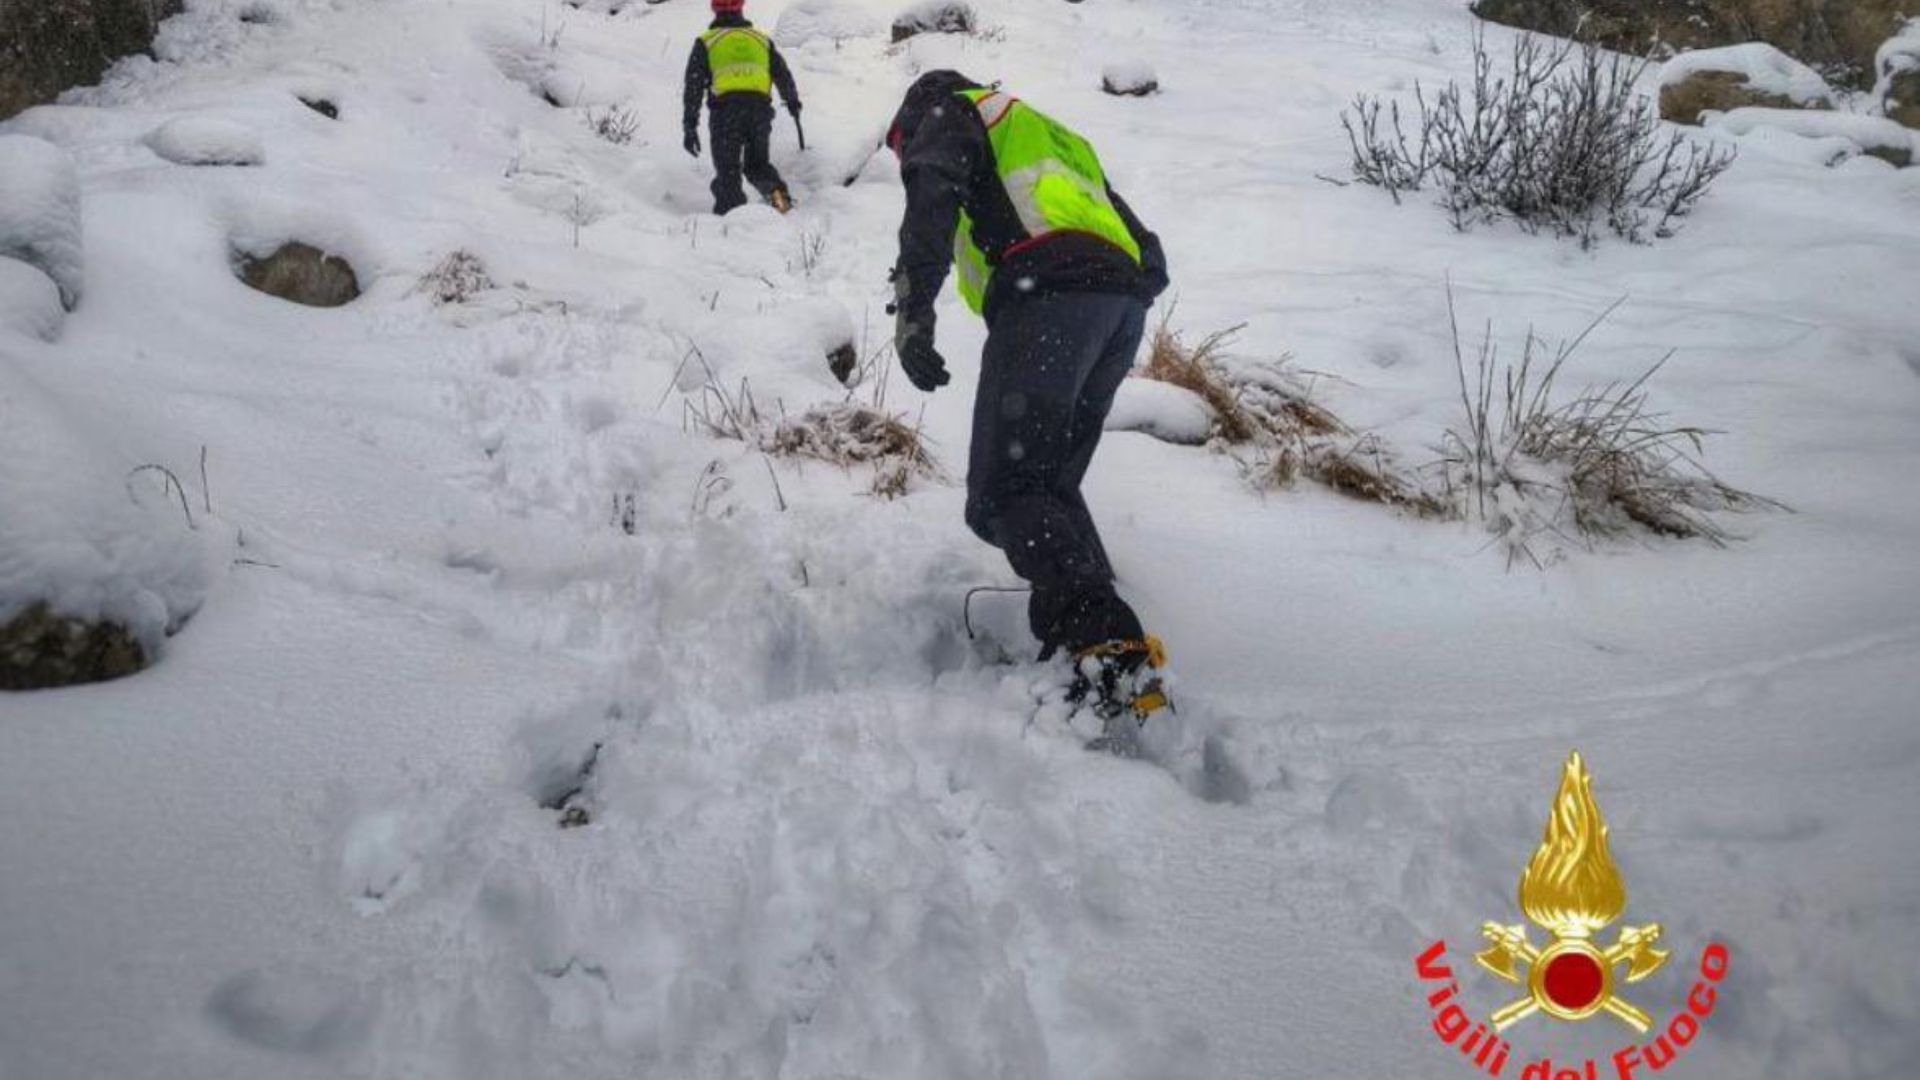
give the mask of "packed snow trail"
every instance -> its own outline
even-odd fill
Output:
[[[707,217],[706,172],[678,148],[678,76],[703,6],[361,3],[207,3],[166,26],[155,61],[122,63],[103,86],[3,125],[71,151],[85,182],[87,297],[55,344],[0,337],[5,365],[62,403],[63,420],[112,460],[208,466],[210,593],[154,670],[127,681],[0,702],[0,1077],[1212,1077],[1448,1075],[1410,960],[1436,936],[1464,951],[1482,920],[1504,919],[1567,749],[1590,760],[1639,919],[1663,921],[1676,948],[1725,939],[1739,958],[1724,1007],[1683,1066],[1688,1077],[1898,1077],[1919,1051],[1917,779],[1919,316],[1899,293],[1920,275],[1920,175],[1858,162],[1834,171],[1757,144],[1676,240],[1586,253],[1498,229],[1456,236],[1436,208],[1316,180],[1345,168],[1337,111],[1357,91],[1394,91],[1467,71],[1470,21],[1452,2],[977,4],[993,34],[884,44],[891,2],[812,4],[859,33],[787,43],[816,149],[774,141],[801,207]],[[1169,243],[1183,328],[1250,323],[1239,347],[1328,374],[1326,400],[1353,423],[1410,447],[1435,443],[1458,407],[1443,284],[1452,278],[1464,324],[1563,337],[1625,293],[1630,300],[1583,354],[1583,380],[1631,377],[1675,347],[1656,394],[1678,418],[1728,430],[1709,462],[1799,512],[1740,519],[1747,543],[1577,552],[1548,572],[1508,572],[1477,528],[1406,520],[1314,490],[1256,498],[1218,455],[1114,434],[1089,486],[1129,595],[1173,650],[1182,713],[1171,770],[1095,757],[1035,703],[1039,670],[982,663],[961,625],[965,591],[1011,578],[961,524],[961,490],[928,480],[885,502],[862,473],[780,461],[704,432],[685,410],[743,382],[769,417],[845,398],[822,353],[847,334],[878,355],[900,193],[884,154],[842,188],[914,73],[942,66],[999,79],[1090,136],[1135,208]],[[367,294],[338,311],[296,309],[234,282],[229,252],[292,238],[323,244],[354,262]],[[950,478],[962,465],[981,328],[946,303],[939,333],[956,385],[928,399],[894,378],[884,403],[920,421]],[[190,170],[156,158],[147,136],[184,116],[255,134],[264,165]],[[478,254],[499,287],[440,308],[414,287],[452,249]],[[1139,59],[1164,76],[1161,96],[1119,101],[1097,91],[1102,64]],[[1196,798],[1198,747],[1211,735],[1238,779],[1231,799]],[[1558,1058],[1612,1050],[1612,1030],[1516,1034]],[[585,114],[617,103],[642,116],[636,144],[596,140]],[[1686,989],[1679,963],[1636,992],[1669,1003]],[[64,476],[65,463],[7,443],[17,466]],[[1017,641],[1018,601],[980,614]],[[800,4],[754,3],[763,27]],[[1235,72],[1275,73],[1256,93]]]

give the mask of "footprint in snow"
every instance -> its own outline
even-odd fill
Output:
[[[366,1041],[374,1010],[348,984],[319,976],[269,975],[253,969],[225,979],[209,995],[203,1011],[211,1024],[236,1040],[261,1048],[299,1056],[326,1057],[344,1053]]]

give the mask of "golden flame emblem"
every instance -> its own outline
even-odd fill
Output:
[[[1476,955],[1477,963],[1503,980],[1527,986],[1529,995],[1493,1013],[1493,1026],[1502,1031],[1536,1012],[1572,1022],[1607,1012],[1644,1034],[1652,1024],[1647,1013],[1616,995],[1616,969],[1625,966],[1620,980],[1634,984],[1659,969],[1669,954],[1657,947],[1662,931],[1658,923],[1622,928],[1613,946],[1604,949],[1591,942],[1594,935],[1620,917],[1627,905],[1626,887],[1609,850],[1609,831],[1592,793],[1592,778],[1577,750],[1568,757],[1540,845],[1520,878],[1518,901],[1527,918],[1553,937],[1543,949],[1530,943],[1525,925],[1486,923],[1482,929],[1490,947]],[[1518,968],[1522,962],[1528,969],[1523,978]]]

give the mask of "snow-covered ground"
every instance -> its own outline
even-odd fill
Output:
[[[1589,252],[1502,226],[1456,235],[1436,207],[1349,185],[1338,113],[1355,92],[1396,93],[1469,71],[1471,22],[1458,0],[975,0],[988,34],[885,44],[897,0],[807,0],[806,41],[790,46],[814,149],[775,134],[800,210],[707,217],[706,172],[678,149],[679,74],[706,5],[496,0],[200,0],[104,84],[0,126],[65,148],[82,176],[86,293],[53,340],[0,328],[0,537],[44,536],[57,485],[118,485],[122,470],[165,464],[191,489],[193,544],[143,491],[142,528],[174,527],[153,572],[191,576],[196,610],[150,672],[101,687],[0,696],[0,1077],[1220,1078],[1468,1075],[1434,1036],[1412,958],[1437,936],[1464,962],[1483,920],[1518,921],[1512,893],[1568,750],[1587,755],[1632,898],[1629,921],[1663,921],[1676,960],[1632,993],[1658,1015],[1678,1006],[1709,938],[1734,950],[1722,1005],[1675,1073],[1693,1077],[1907,1077],[1920,1054],[1920,558],[1920,173],[1758,137],[1676,239]],[[842,188],[915,73],[944,65],[999,80],[1093,138],[1118,187],[1169,246],[1180,327],[1195,335],[1243,321],[1242,354],[1293,357],[1342,416],[1416,454],[1459,420],[1446,282],[1472,335],[1567,337],[1625,296],[1577,361],[1576,381],[1630,379],[1671,349],[1653,399],[1679,419],[1722,430],[1707,463],[1796,511],[1737,518],[1735,546],[1648,541],[1511,571],[1477,525],[1410,520],[1312,488],[1256,497],[1222,456],[1117,432],[1096,461],[1089,492],[1125,581],[1182,678],[1169,769],[1093,756],[1032,697],[1037,669],[981,663],[960,622],[964,592],[1012,578],[962,526],[960,488],[929,480],[886,502],[864,473],[779,462],[685,423],[708,378],[785,414],[844,398],[821,353],[845,329],[878,351],[900,190],[885,157]],[[303,309],[246,290],[229,261],[296,238],[349,258],[365,295],[344,309]],[[940,330],[957,385],[928,399],[894,378],[886,405],[923,421],[941,464],[958,477],[981,330],[949,299]],[[1608,1053],[1625,1029],[1531,1021],[1510,1033],[1517,1055]],[[415,284],[455,248],[478,254],[498,288],[438,307]],[[1098,85],[1109,64],[1151,66],[1160,94],[1119,100]],[[635,143],[597,140],[585,116],[616,104],[640,115]],[[986,594],[975,616],[1020,647],[1018,598]],[[1461,976],[1478,1014],[1504,1002],[1490,977]],[[572,789],[591,822],[562,830],[550,808]],[[753,0],[764,27],[789,4]]]

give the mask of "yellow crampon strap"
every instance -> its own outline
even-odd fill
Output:
[[[1102,643],[1083,650],[1077,654],[1078,658],[1099,658],[1120,656],[1144,650],[1147,654],[1146,665],[1156,670],[1164,668],[1168,660],[1163,642],[1155,636],[1148,635],[1142,640],[1119,640]],[[1170,702],[1159,679],[1154,678],[1132,699],[1131,708],[1136,720],[1143,723],[1156,712],[1169,707]]]
[[[1080,651],[1077,656],[1081,658],[1118,656],[1143,650],[1148,654],[1147,664],[1155,669],[1166,667],[1167,655],[1163,642],[1155,635],[1148,635],[1142,640],[1125,639],[1116,640],[1094,645]]]

